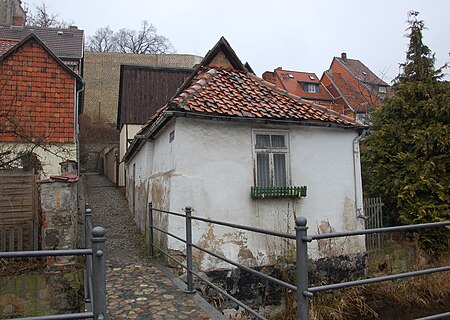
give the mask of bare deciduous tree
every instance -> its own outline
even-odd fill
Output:
[[[27,25],[41,27],[67,28],[68,26],[72,24],[67,22],[63,20],[60,20],[58,15],[49,12],[47,7],[45,3],[43,3],[39,6],[36,6],[34,12],[28,9],[27,10],[27,17],[26,21]]]
[[[115,52],[117,47],[113,31],[112,31],[109,26],[97,29],[94,35],[88,37],[88,43],[86,48],[88,51],[99,52]]]
[[[162,54],[176,52],[168,38],[157,34],[157,28],[147,21],[142,21],[142,27],[139,31],[123,28],[114,33],[109,27],[98,29],[94,35],[88,37],[87,49],[90,51],[99,52],[118,52],[125,53],[148,54]]]

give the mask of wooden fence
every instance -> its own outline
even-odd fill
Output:
[[[38,250],[39,226],[38,199],[39,201],[37,186],[35,180],[35,175],[33,171],[15,170],[0,170],[0,247],[1,251]]]
[[[383,202],[382,204],[381,198],[365,198],[364,201],[364,213],[368,218],[366,221],[366,229],[379,228],[383,227],[382,212]],[[380,233],[376,234],[372,234],[366,235],[366,249],[369,250],[378,249],[383,247],[383,235]]]

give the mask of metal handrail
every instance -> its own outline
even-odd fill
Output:
[[[192,270],[192,247],[246,271],[272,282],[297,292],[297,319],[308,320],[308,299],[312,297],[313,293],[379,282],[388,281],[433,273],[450,271],[450,266],[420,270],[392,275],[346,282],[312,287],[308,288],[308,262],[307,247],[308,243],[314,240],[390,232],[414,230],[426,228],[449,226],[450,221],[380,228],[312,235],[307,235],[307,220],[301,217],[296,218],[296,235],[246,226],[199,217],[191,216],[191,208],[186,206],[184,215],[179,213],[153,208],[149,202],[149,226],[150,254],[153,258],[153,247],[157,248],[160,252],[187,270],[187,292],[193,292],[192,274],[233,301],[260,320],[265,318],[211,282]],[[218,254],[192,243],[192,233],[191,220],[195,220],[265,234],[296,240],[297,250],[297,287],[283,281],[272,277],[242,265]],[[157,230],[186,244],[187,259],[187,266],[171,256],[153,243],[153,230]],[[153,225],[153,211],[161,212],[185,218],[186,222],[186,240]],[[430,316],[422,319],[440,319],[449,315],[450,312],[438,315]]]
[[[342,237],[362,235],[380,233],[393,232],[400,231],[415,230],[434,227],[448,226],[450,225],[450,221],[443,222],[438,222],[419,224],[399,226],[389,227],[385,227],[373,229],[369,229],[359,230],[344,232],[326,233],[314,235],[310,235],[308,241]]]
[[[268,235],[271,235],[279,237],[291,239],[296,240],[295,234],[286,233],[265,229],[248,226],[240,225],[212,219],[204,218],[196,216],[191,216],[191,219],[194,220],[202,221],[207,223],[211,223],[224,226],[255,232]],[[174,212],[163,210],[157,209],[152,207],[152,210],[169,214],[181,217],[186,218],[186,215]]]
[[[54,315],[39,316],[33,317],[19,318],[9,319],[11,320],[62,320],[83,319],[93,319],[94,317],[94,313],[92,312],[85,312],[81,313],[66,314]]]
[[[23,318],[14,318],[18,320],[42,320],[46,319],[50,320],[83,319],[94,318],[100,320],[106,318],[106,290],[105,245],[105,229],[101,227],[92,228],[92,223],[90,219],[92,215],[90,209],[86,209],[85,216],[85,230],[86,248],[80,249],[47,250],[33,251],[0,252],[0,258],[19,258],[38,257],[61,256],[86,256],[85,281],[85,301],[90,302],[92,297],[92,310],[82,313],[40,316]],[[90,237],[90,241],[87,241],[88,237]]]

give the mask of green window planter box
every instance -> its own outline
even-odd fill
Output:
[[[251,187],[251,197],[255,199],[266,198],[297,198],[306,197],[307,193],[307,186],[292,186],[290,187]]]

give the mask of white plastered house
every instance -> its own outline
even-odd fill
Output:
[[[341,116],[294,96],[257,77],[243,65],[225,39],[221,38],[177,93],[138,133],[125,156],[128,201],[135,220],[143,233],[147,233],[148,202],[152,202],[155,208],[179,212],[186,206],[194,207],[193,215],[244,225],[290,233],[294,233],[294,219],[296,215],[308,218],[309,234],[362,229],[364,224],[362,218],[362,192],[358,142],[364,127],[350,119]],[[193,222],[193,239],[194,243],[248,266],[268,265],[280,258],[291,256],[295,246],[276,238],[199,222]],[[364,239],[355,237],[312,244],[309,251],[311,258],[358,254],[365,252]],[[170,216],[159,220],[159,226],[184,239],[185,220]],[[197,268],[204,270],[227,267],[228,265],[204,254],[195,253]],[[161,237],[160,244],[176,251],[184,251],[184,244],[172,238]],[[293,196],[288,187],[303,187],[302,192]],[[269,190],[280,190],[275,198]]]

